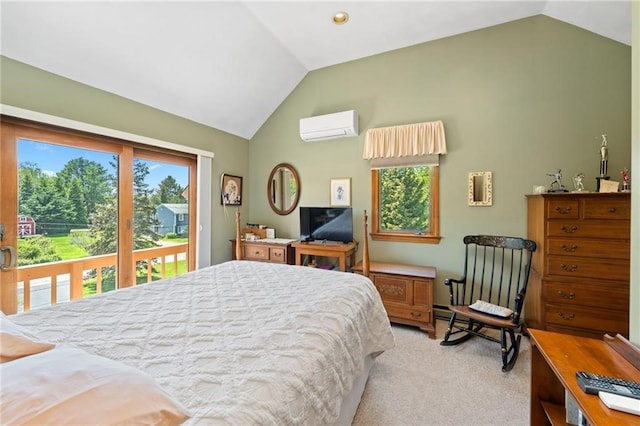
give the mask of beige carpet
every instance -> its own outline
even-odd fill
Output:
[[[447,347],[439,345],[447,325],[443,321],[437,321],[437,339],[433,340],[415,328],[392,325],[397,347],[380,355],[373,367],[353,424],[366,426],[457,425],[529,425],[530,367],[530,348],[529,339],[523,335],[518,362],[508,374],[501,372],[500,345],[480,338],[475,338],[460,345]]]

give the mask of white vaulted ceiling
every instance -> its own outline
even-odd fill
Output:
[[[539,14],[544,14],[626,44],[631,41],[631,1],[608,0],[604,1],[361,1],[224,1],[56,2],[6,1],[1,2],[1,55],[244,138],[250,139],[309,71],[387,51]],[[339,26],[332,23],[331,16],[340,9],[348,12],[351,20]]]

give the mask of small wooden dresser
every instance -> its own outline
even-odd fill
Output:
[[[630,224],[630,193],[551,193],[527,196],[528,208],[528,237],[539,245],[534,255],[525,308],[525,325],[529,327],[602,339],[605,333],[612,335],[619,333],[627,337],[629,333]]]
[[[242,241],[242,258],[246,260],[262,261],[267,262],[289,264],[291,265],[295,264],[295,250],[292,246],[291,242],[283,243],[265,242],[258,240],[256,241]],[[231,240],[232,244],[232,259],[235,260],[236,258],[235,250],[236,240]]]
[[[376,287],[381,297],[390,321],[407,325],[417,326],[423,331],[427,332],[430,338],[435,338],[435,322],[433,308],[433,288],[436,271],[435,267],[376,262],[371,262],[369,277]],[[363,266],[360,262],[352,267],[352,272],[363,274]]]

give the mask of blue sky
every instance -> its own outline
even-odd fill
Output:
[[[47,174],[52,175],[62,170],[69,160],[81,157],[87,160],[94,161],[101,164],[110,174],[115,172],[109,163],[113,158],[112,154],[89,150],[44,143],[21,139],[20,138],[18,146],[18,164],[26,162],[36,163],[41,170]],[[160,162],[145,160],[149,168],[150,174],[146,177],[146,181],[152,189],[157,188],[160,182],[169,175],[173,177],[181,187],[186,187],[188,183],[188,167]]]

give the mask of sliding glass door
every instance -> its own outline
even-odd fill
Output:
[[[0,222],[5,230],[0,247],[5,247],[1,260],[2,310],[7,313],[24,311],[180,274],[195,268],[195,230],[189,223],[195,223],[196,171],[195,159],[186,154],[163,152],[104,138],[34,125],[3,123],[1,169],[2,204],[0,208]]]

